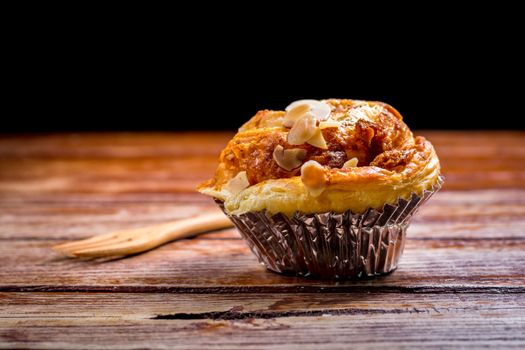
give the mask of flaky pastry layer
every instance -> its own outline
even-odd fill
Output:
[[[440,170],[439,160],[430,142],[421,137],[414,137],[398,112],[392,107],[384,103],[350,100],[331,99],[322,101],[331,106],[331,119],[340,122],[339,126],[321,130],[328,148],[322,149],[306,144],[292,146],[287,143],[287,134],[290,130],[281,125],[286,112],[265,110],[258,113],[240,128],[238,132],[221,153],[219,165],[213,178],[200,185],[198,190],[223,202],[228,213],[237,215],[250,211],[267,210],[271,213],[282,213],[289,216],[297,211],[305,213],[342,212],[349,210],[359,214],[369,208],[379,209],[386,203],[394,203],[400,198],[408,199],[412,193],[420,194],[437,183]],[[272,157],[274,149],[280,144],[284,149],[299,148],[307,150],[304,162],[314,160],[323,166],[317,180],[324,189],[320,195],[313,196],[303,182],[300,167],[289,171],[278,166]],[[234,195],[226,189],[227,183],[241,171],[246,171],[250,186]],[[354,157],[358,159],[357,167],[342,168],[343,164]]]

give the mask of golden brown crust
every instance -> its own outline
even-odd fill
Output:
[[[340,122],[339,128],[328,128],[321,130],[329,149],[324,150],[307,144],[291,145],[287,143],[288,129],[281,125],[285,113],[265,110],[259,112],[240,128],[238,132],[221,153],[219,166],[213,178],[199,186],[200,191],[225,201],[231,200],[239,205],[231,211],[238,211],[242,205],[242,192],[235,200],[222,190],[226,183],[240,171],[245,171],[251,186],[243,192],[255,195],[256,187],[272,185],[276,189],[284,186],[293,187],[297,195],[306,191],[300,180],[301,167],[288,171],[278,166],[272,157],[275,147],[281,145],[284,149],[301,148],[307,151],[304,161],[314,160],[323,166],[327,196],[334,191],[356,191],[356,186],[368,187],[373,190],[374,186],[398,188],[411,183],[424,173],[432,178],[427,179],[421,178],[419,182],[427,181],[426,188],[434,184],[439,173],[439,164],[432,145],[422,137],[414,138],[408,127],[403,123],[401,115],[392,107],[384,103],[332,99],[323,101],[331,106],[331,118]],[[365,199],[358,205],[348,203],[348,209],[362,208],[364,204],[377,205],[378,200],[369,201]],[[342,169],[343,164],[355,156],[358,160],[357,167]],[[295,205],[286,205],[285,211],[307,210],[299,204]],[[321,209],[340,210],[341,205],[328,204]],[[294,198],[273,198],[267,201],[284,200],[293,202]],[[273,205],[270,203],[262,204],[262,208],[267,209]],[[260,199],[255,200],[259,207],[242,209],[260,209]],[[419,189],[419,185],[414,183],[411,189],[415,191]],[[434,169],[425,169],[432,162]],[[322,196],[315,201],[324,201]],[[259,191],[257,196],[265,196]],[[312,209],[320,207],[312,204]],[[253,202],[254,198],[244,199]],[[405,190],[401,195],[406,195]]]

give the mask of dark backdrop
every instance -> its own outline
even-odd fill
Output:
[[[10,63],[4,67],[11,79],[5,81],[4,105],[0,127],[1,132],[28,132],[110,130],[233,130],[261,109],[281,109],[296,99],[335,97],[385,101],[397,108],[412,129],[523,129],[523,56],[519,49],[520,39],[519,28],[494,27],[484,20],[475,27],[453,28],[449,19],[447,23],[448,33],[440,29],[416,34],[425,17],[402,33],[383,29],[371,39],[351,28],[334,28],[323,36],[305,26],[288,37],[277,31],[240,35],[246,26],[253,26],[253,20],[247,17],[248,24],[228,29],[216,27],[189,35],[185,27],[163,32],[156,29],[144,32],[125,26],[112,30],[95,31],[91,23],[84,28],[53,27],[51,23],[14,40],[9,52]],[[436,23],[441,26],[445,23],[441,17]]]
[[[65,64],[51,73],[33,72],[41,78],[31,82],[21,90],[22,97],[17,96],[16,107],[7,114],[2,127],[7,131],[147,130],[235,129],[260,109],[281,109],[294,100],[305,98],[318,99],[332,97],[377,100],[389,103],[399,110],[410,127],[420,129],[515,129],[523,127],[523,113],[521,92],[513,91],[502,78],[487,75],[468,67],[460,73],[456,70],[427,68],[406,70],[384,64],[379,67],[355,66],[350,62],[334,67],[326,66],[281,68],[253,67],[248,70],[220,64],[211,64],[205,67],[164,62],[158,67],[142,67],[135,63],[118,62],[111,64],[101,63],[87,67],[82,64]]]

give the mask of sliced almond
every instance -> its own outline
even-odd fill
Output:
[[[319,127],[320,129],[333,128],[337,128],[341,126],[341,122],[340,122],[333,120],[328,120],[326,121],[322,121],[319,123]]]
[[[308,112],[298,119],[288,133],[287,142],[292,145],[299,145],[303,144],[307,141],[313,137],[317,129],[316,124],[316,120],[312,114]]]
[[[290,128],[295,124],[295,122],[305,114],[311,110],[311,105],[307,103],[301,103],[303,104],[298,104],[292,108],[288,110],[287,111],[286,115],[284,116],[283,123],[284,126]]]
[[[250,186],[246,172],[247,171],[240,171],[236,176],[229,180],[225,187],[228,191],[234,195],[236,195],[242,191]]]
[[[318,120],[321,121],[325,120],[330,116],[331,110],[330,106],[324,102],[318,101],[318,103],[313,105],[311,111]]]
[[[274,161],[282,168],[288,171],[290,171],[302,165],[302,162],[306,156],[307,152],[306,150],[297,148],[285,150],[280,144],[274,148],[273,157]]]
[[[298,100],[293,102],[286,107],[285,110],[286,111],[288,112],[289,111],[296,107],[297,105],[306,104],[311,105],[315,104],[319,102],[318,100],[310,99],[301,99],[303,100]]]
[[[325,140],[321,130],[320,128],[316,128],[314,135],[309,139],[308,139],[307,143],[315,147],[323,149],[327,149],[328,148]]]
[[[319,196],[324,190],[328,181],[323,166],[316,161],[310,160],[302,165],[301,170],[301,180],[308,190],[309,194],[315,197]]]
[[[311,109],[310,111],[318,121],[326,120],[329,116],[331,112],[331,109],[329,105],[323,102],[317,100],[307,99],[304,100],[299,100],[292,103],[286,108],[287,112],[295,108],[297,105],[306,104],[310,105]]]
[[[353,158],[347,161],[343,164],[342,168],[349,168],[356,167],[358,163],[358,158],[354,157]]]

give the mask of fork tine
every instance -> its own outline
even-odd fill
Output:
[[[96,247],[74,251],[70,254],[73,256],[78,257],[96,257],[117,256],[134,254],[140,252],[146,251],[158,246],[158,243],[155,241],[141,239],[133,242],[122,242],[110,245],[105,245],[98,247]]]
[[[111,233],[100,235],[94,236],[86,239],[70,242],[68,242],[57,245],[54,246],[53,249],[68,249],[72,248],[76,246],[79,246],[87,244],[97,243],[103,241],[109,240],[113,238],[116,238],[118,233],[116,232],[111,232]]]
[[[70,247],[64,248],[56,246],[52,248],[57,252],[63,255],[71,257],[75,257],[74,256],[73,252],[87,249],[93,249],[95,248],[107,246],[109,244],[114,244],[122,241],[112,240],[104,240],[106,241],[102,241],[95,243],[78,245]]]
[[[141,229],[134,229],[123,231],[118,231],[100,235],[95,236],[82,240],[64,243],[54,246],[53,249],[58,250],[68,250],[77,249],[97,244],[104,243],[113,243],[117,240],[120,241],[127,238],[137,236],[143,231],[142,227]]]
[[[133,238],[122,237],[118,237],[92,243],[84,244],[73,245],[65,248],[61,247],[56,247],[58,246],[53,247],[54,250],[71,256],[73,252],[81,250],[89,249],[93,249],[105,246],[112,245],[119,243],[123,243],[127,241],[131,241]]]
[[[69,256],[75,256],[72,254],[76,251],[99,248],[129,241],[130,242],[137,239],[147,237],[152,230],[158,232],[159,226],[152,226],[150,227],[133,229],[124,231],[119,231],[93,237],[83,240],[74,242],[66,243],[53,247],[54,250]]]

